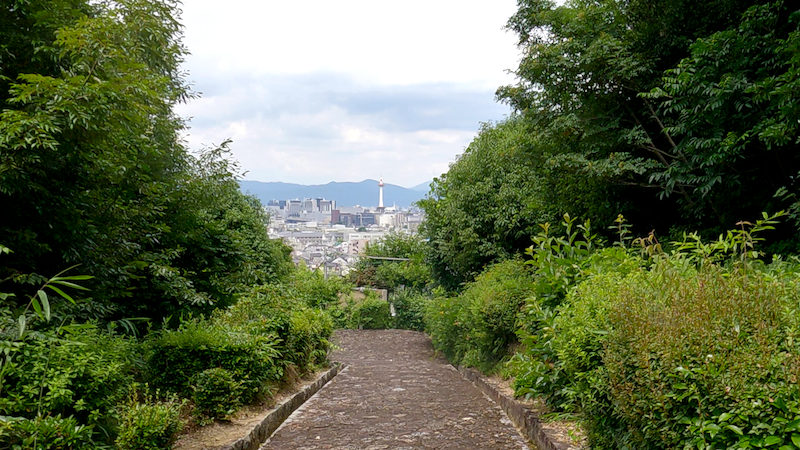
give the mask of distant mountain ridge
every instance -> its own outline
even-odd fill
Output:
[[[429,180],[427,181],[419,184],[408,189],[415,191],[420,191],[426,194],[430,191],[430,185],[433,181],[434,180]]]
[[[265,204],[271,200],[281,200],[323,197],[337,202],[337,206],[353,206],[357,205],[374,207],[378,205],[379,189],[377,180],[368,179],[360,182],[332,182],[321,185],[306,185],[278,182],[266,182],[247,180],[243,180],[239,182],[242,192],[253,195]],[[424,197],[428,190],[414,190],[421,187],[417,186],[411,189],[396,185],[385,183],[384,188],[384,206],[388,207],[396,204],[399,207],[407,207]]]

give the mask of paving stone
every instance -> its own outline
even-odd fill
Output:
[[[500,407],[484,395],[441,358],[436,357],[427,336],[421,333],[403,330],[339,330],[335,336],[335,342],[340,348],[333,353],[332,359],[347,364],[346,368],[291,416],[260,449],[280,449],[528,449],[527,445]]]

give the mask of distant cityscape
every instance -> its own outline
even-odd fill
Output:
[[[367,245],[380,239],[389,232],[416,233],[424,216],[422,211],[415,207],[399,208],[395,206],[385,207],[384,202],[384,181],[379,179],[375,195],[377,207],[360,206],[337,206],[336,199],[312,198],[277,200],[268,200],[265,207],[270,216],[269,235],[274,238],[280,238],[293,249],[292,254],[293,261],[297,264],[304,264],[311,269],[321,269],[327,275],[346,276],[357,262],[360,255]]]

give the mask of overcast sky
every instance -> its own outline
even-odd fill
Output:
[[[186,63],[190,81],[202,97],[178,108],[179,114],[191,118],[187,141],[193,150],[232,138],[232,151],[251,180],[320,184],[332,181],[356,181],[383,176],[386,182],[410,187],[442,174],[475,136],[481,122],[501,120],[509,114],[508,108],[494,101],[496,87],[515,81],[507,71],[516,67],[518,56],[514,35],[502,28],[516,9],[516,0],[336,0],[186,0],[183,5],[184,41],[191,53]]]

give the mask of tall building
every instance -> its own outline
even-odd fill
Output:
[[[381,177],[378,184],[379,188],[379,200],[378,209],[379,211],[383,211],[384,207],[384,196],[383,189],[384,185],[383,178]]]

